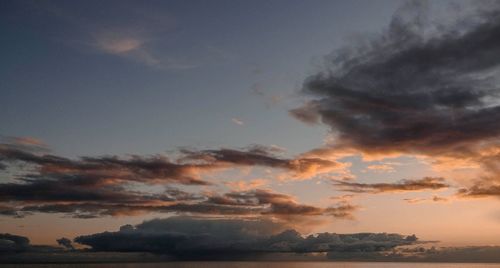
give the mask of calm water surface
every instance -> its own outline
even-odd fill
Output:
[[[17,264],[7,265],[0,265],[1,267],[10,268],[86,268],[155,268],[194,268],[198,267],[207,268],[278,268],[282,267],[299,268],[383,268],[387,267],[392,268],[400,267],[405,268],[463,268],[467,267],[476,268],[500,268],[500,264],[487,264],[459,263],[455,264],[445,263],[378,263],[356,262],[173,262],[169,263],[140,263],[128,264],[124,263],[106,264],[27,264],[21,265]]]

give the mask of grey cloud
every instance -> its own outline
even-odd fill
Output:
[[[30,246],[30,242],[28,238],[26,237],[11,234],[5,233],[1,234],[0,235],[0,254],[16,252],[21,252],[29,250]]]
[[[328,125],[337,136],[336,146],[352,148],[367,152],[381,151],[414,152],[427,154],[444,153],[500,136],[500,128],[497,123],[500,119],[499,92],[497,80],[500,61],[497,56],[500,52],[500,12],[496,3],[482,9],[489,12],[474,14],[482,18],[469,23],[462,23],[468,27],[459,31],[452,27],[433,33],[426,33],[424,13],[417,6],[408,6],[395,15],[387,31],[377,39],[370,42],[366,47],[358,48],[354,47],[337,51],[330,58],[330,65],[327,70],[310,77],[305,81],[303,91],[314,98],[305,105],[289,112],[295,117],[308,123],[320,121]],[[408,20],[404,15],[411,15]]]
[[[69,250],[74,250],[74,246],[72,245],[72,241],[70,239],[63,237],[61,238],[56,240],[57,243],[61,246]]]
[[[108,232],[76,237],[76,242],[89,246],[96,251],[142,251],[169,254],[182,258],[204,258],[223,259],[234,254],[300,253],[337,251],[338,252],[349,252],[362,250],[373,252],[388,250],[399,246],[417,243],[416,237],[382,233],[339,234],[325,233],[305,237],[293,230],[284,230],[285,226],[269,221],[254,220],[216,219],[183,218],[173,217],[175,218],[159,219],[145,222],[134,227],[128,226],[116,232]]]
[[[1,214],[5,216],[22,217],[35,213],[58,213],[81,219],[109,216],[133,215],[156,212],[163,213],[189,214],[219,216],[268,216],[280,218],[292,217],[296,219],[317,216],[330,216],[341,219],[351,219],[359,207],[346,203],[342,203],[335,207],[324,208],[297,203],[292,196],[267,190],[260,189],[219,194],[203,193],[196,194],[183,191],[173,188],[167,188],[163,194],[152,194],[130,191],[118,186],[97,186],[91,183],[87,186],[70,181],[58,180],[37,180],[27,182],[23,184],[9,183],[0,185],[1,200],[7,204],[0,208]]]

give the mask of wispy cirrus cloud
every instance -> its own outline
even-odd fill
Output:
[[[99,4],[99,12],[90,11],[86,5],[79,3],[68,5],[63,2],[53,1],[25,1],[18,4],[18,8],[22,9],[34,19],[32,27],[43,28],[55,41],[64,43],[81,51],[96,52],[138,63],[153,68],[163,70],[185,70],[195,68],[207,60],[195,57],[186,53],[173,52],[165,48],[174,35],[179,23],[174,14],[162,8],[156,8],[152,5],[140,5],[133,1],[121,1],[117,3],[113,1]],[[61,27],[52,27],[46,30],[42,21],[54,21]],[[207,48],[197,47],[204,52],[199,54],[215,54]]]
[[[235,124],[243,126],[244,124],[244,123],[241,119],[237,118],[232,118],[231,121]]]

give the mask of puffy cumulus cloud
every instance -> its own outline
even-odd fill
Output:
[[[453,26],[448,30],[430,32],[424,27],[426,23],[422,3],[413,1],[413,5],[407,5],[394,15],[387,31],[380,37],[361,48],[347,48],[336,52],[331,56],[328,70],[309,77],[304,84],[303,91],[317,97],[303,106],[291,111],[292,116],[309,123],[320,121],[330,126],[333,132],[337,134],[336,146],[354,148],[362,151],[392,151],[428,154],[462,149],[468,145],[500,137],[500,128],[496,122],[500,119],[499,92],[497,79],[500,62],[495,56],[500,52],[500,13],[497,4],[493,4],[483,16],[468,24],[466,30],[457,31]]]
[[[89,246],[96,251],[142,251],[169,254],[182,258],[202,258],[225,259],[234,254],[238,256],[273,253],[343,252],[369,251],[374,252],[392,249],[398,246],[418,243],[416,237],[382,233],[377,234],[373,233],[347,234],[322,233],[305,237],[295,230],[287,229],[284,225],[265,220],[217,219],[207,219],[180,217],[172,217],[165,219],[157,219],[134,226],[123,226],[118,232],[107,232],[81,236],[75,238],[75,242]]]
[[[415,191],[434,190],[438,190],[445,189],[450,187],[443,178],[426,177],[418,180],[403,180],[399,182],[393,183],[358,183],[354,182],[337,180],[333,182],[334,184],[339,190],[348,192],[357,193],[371,193],[375,194],[380,193],[386,193],[409,192]]]

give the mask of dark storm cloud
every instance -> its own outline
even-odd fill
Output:
[[[424,3],[415,1],[395,14],[387,31],[381,36],[364,47],[354,47],[335,52],[329,60],[328,70],[312,76],[305,81],[303,91],[315,97],[304,106],[290,111],[293,116],[307,123],[322,122],[330,126],[333,132],[337,134],[336,146],[343,148],[352,148],[367,152],[380,151],[414,152],[428,154],[466,148],[472,144],[500,137],[500,115],[498,78],[500,63],[500,10],[496,3],[484,7],[482,12],[469,16],[474,19],[449,29],[432,32],[426,29],[425,15],[421,8]]]
[[[258,220],[212,219],[204,219],[181,217],[164,218],[145,222],[136,226],[125,225],[117,232],[107,232],[75,237],[75,242],[89,246],[96,251],[142,251],[176,255],[176,256],[190,258],[196,257],[207,258],[228,258],[227,254],[247,254],[287,252],[292,253],[323,252],[335,251],[342,252],[370,251],[375,252],[387,250],[403,245],[418,243],[416,237],[382,233],[376,234],[372,233],[346,234],[323,233],[305,237],[294,230],[285,230],[285,226],[269,221]]]
[[[334,181],[334,184],[339,190],[348,192],[359,193],[385,193],[417,191],[430,190],[436,190],[445,189],[450,187],[443,178],[426,177],[418,180],[403,180],[399,182],[395,183],[375,183],[371,184],[367,183],[358,183],[346,181],[339,181],[341,180]]]

